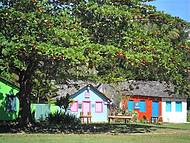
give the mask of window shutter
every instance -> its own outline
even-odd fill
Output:
[[[78,112],[78,101],[75,101],[71,106],[71,112]]]
[[[100,100],[100,102],[96,102],[95,107],[95,112],[98,113],[102,113],[103,111],[103,104]]]
[[[134,109],[134,101],[133,100],[129,100],[128,103],[128,111],[133,111]]]
[[[171,101],[166,101],[166,112],[171,112],[172,108]]]
[[[176,101],[176,112],[182,112],[182,102],[180,101]]]

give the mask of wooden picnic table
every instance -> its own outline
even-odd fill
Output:
[[[84,122],[85,124],[85,118],[87,120],[87,124],[90,123],[91,123],[91,119],[92,117],[91,113],[89,113],[86,115],[83,114],[83,112],[80,113],[80,118],[83,124]]]
[[[108,116],[108,120],[110,124],[110,120],[112,120],[121,119],[125,121],[126,124],[128,122],[126,121],[132,120],[133,116],[128,116],[120,115],[117,115],[113,116]]]

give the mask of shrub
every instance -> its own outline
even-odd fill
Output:
[[[74,115],[72,114],[67,113],[67,115],[66,113],[63,119],[63,124],[68,125],[77,125],[81,123],[81,120]]]
[[[54,113],[53,114],[51,113],[49,114],[48,121],[52,124],[58,124],[68,126],[73,125],[77,125],[81,123],[80,119],[75,116],[75,115],[67,113],[65,114],[61,112],[58,112]]]
[[[48,121],[51,123],[55,123],[59,124],[62,120],[64,116],[64,114],[59,112],[54,112],[56,113],[50,113],[48,117]]]

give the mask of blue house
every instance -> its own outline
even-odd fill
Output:
[[[111,100],[102,93],[96,89],[96,88],[91,85],[87,85],[71,96],[71,98],[73,101],[73,102],[70,106],[70,112],[78,117],[81,117],[90,116],[91,122],[107,122],[108,120],[108,107],[111,101]],[[87,119],[84,118],[82,119],[85,123]]]

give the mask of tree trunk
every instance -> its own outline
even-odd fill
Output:
[[[20,103],[20,109],[19,114],[20,118],[19,121],[19,125],[24,126],[28,126],[31,122],[31,116],[30,101],[29,96],[25,94],[21,95],[19,99]]]
[[[29,77],[23,77],[25,78],[20,77],[21,79],[19,80],[20,86],[20,91],[18,93],[18,97],[20,102],[19,119],[19,125],[23,127],[29,126],[32,120],[32,117],[30,105],[31,105],[30,100],[30,95],[32,91],[32,85],[31,78]]]

